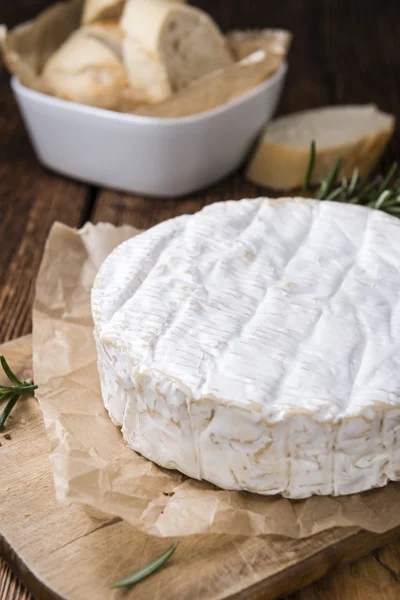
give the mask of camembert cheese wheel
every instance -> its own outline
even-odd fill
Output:
[[[260,199],[217,203],[197,213],[171,219],[122,244],[106,260],[97,277],[91,297],[104,405],[131,448],[162,467],[176,469],[193,478],[204,479],[226,489],[304,498],[314,494],[343,495],[385,485],[388,481],[400,479],[400,221],[383,213],[359,206],[300,199]]]

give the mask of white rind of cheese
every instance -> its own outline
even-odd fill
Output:
[[[101,268],[91,295],[102,392],[106,408],[131,448],[163,467],[176,469],[191,477],[211,482],[222,488],[304,499],[312,494],[339,495],[363,491],[400,479],[400,220],[363,207],[300,199],[261,199],[217,203],[192,216],[183,216],[165,222],[117,247]]]

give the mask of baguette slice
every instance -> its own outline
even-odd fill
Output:
[[[113,19],[120,19],[126,0],[85,0],[83,8],[82,19],[82,24],[84,25],[93,23],[97,21]],[[187,0],[170,0],[168,1],[184,2]]]
[[[396,119],[391,115],[382,112],[374,105],[349,105],[322,108],[302,112],[279,118],[268,125],[250,162],[247,172],[248,179],[256,184],[277,190],[288,190],[301,187],[308,166],[310,146],[313,139],[316,143],[316,159],[311,182],[314,186],[328,177],[338,159],[342,161],[338,178],[350,177],[355,167],[359,169],[360,176],[365,176],[373,170],[384,151],[393,133]]]
[[[93,23],[97,21],[106,20],[117,20],[121,17],[124,5],[127,0],[85,0],[84,2],[82,16],[82,24],[85,25]]]
[[[159,102],[180,91],[194,81],[216,70],[231,66],[234,61],[227,47],[226,41],[217,26],[207,14],[195,8],[163,0],[128,0],[123,13],[121,24],[126,36],[123,46],[124,58],[130,83],[136,94],[141,95],[144,102]]]
[[[165,67],[161,61],[152,57],[136,39],[127,35],[123,42],[123,59],[130,86],[134,94],[138,99],[140,103],[147,104],[153,104],[161,102],[168,98],[172,95],[172,88]]]
[[[258,50],[249,56],[225,69],[221,69],[199,79],[161,103],[140,106],[134,109],[135,114],[160,118],[177,118],[190,116],[209,111],[219,106],[229,103],[259,85],[279,69],[282,63],[281,58],[273,55],[268,56],[264,50]]]
[[[44,86],[48,93],[64,99],[99,107],[118,110],[121,104],[128,105],[132,100],[132,106],[136,105],[130,89],[122,59],[122,47],[123,33],[117,22],[109,21],[84,27],[74,32],[65,42],[50,58],[45,65],[41,78]]]

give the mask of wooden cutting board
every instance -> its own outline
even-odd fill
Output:
[[[247,539],[227,536],[197,536],[184,539],[170,562],[160,572],[128,591],[112,591],[108,588],[112,582],[132,572],[168,547],[171,541],[150,537],[137,531],[119,518],[110,517],[79,506],[61,506],[55,500],[49,460],[49,443],[46,436],[39,407],[35,399],[31,398],[20,402],[10,420],[8,430],[0,435],[0,552],[11,564],[22,581],[38,599],[64,598],[70,600],[96,599],[175,600],[269,599],[290,593],[320,577],[337,564],[351,561],[400,536],[400,527],[383,535],[376,535],[353,528],[331,530],[304,540],[293,540],[277,537]],[[30,375],[31,355],[31,339],[29,335],[0,348],[16,372],[26,378]],[[4,438],[8,432],[12,439]]]

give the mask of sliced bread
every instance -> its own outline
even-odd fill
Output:
[[[50,94],[69,100],[104,108],[114,109],[118,110],[122,103],[126,106],[132,97],[132,107],[134,103],[122,59],[122,45],[123,33],[117,22],[109,21],[84,27],[74,32],[58,50],[50,58],[45,65],[42,75],[42,81],[45,88]]]
[[[111,19],[116,20],[120,18],[126,0],[85,0],[84,2],[82,16],[82,24],[85,25],[98,21]]]
[[[128,0],[124,9],[121,24],[126,36],[123,47],[125,63],[132,88],[143,97],[143,101],[153,103],[166,99],[173,93],[178,92],[194,81],[216,70],[231,66],[234,61],[224,37],[212,19],[205,13],[195,8],[163,0]]]
[[[84,3],[82,15],[82,24],[88,24],[103,20],[118,19],[121,17],[126,0],[85,0]],[[180,2],[184,2],[187,0],[170,0],[168,1]]]
[[[312,140],[316,143],[316,157],[311,184],[318,184],[330,174],[337,160],[341,158],[341,168],[337,178],[350,177],[355,167],[358,167],[360,175],[364,176],[374,169],[394,131],[395,121],[393,116],[382,112],[374,105],[349,105],[321,108],[302,112],[279,118],[269,124],[257,147],[248,167],[247,176],[253,183],[277,190],[288,190],[300,187],[303,183],[309,159],[309,153]]]
[[[165,68],[163,63],[155,58],[134,38],[130,36],[125,36],[123,43],[123,58],[130,86],[134,94],[138,99],[140,103],[149,104],[160,103],[172,95],[172,88]]]

